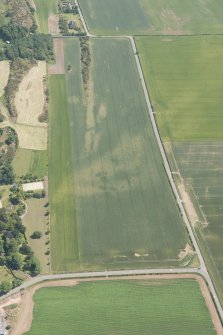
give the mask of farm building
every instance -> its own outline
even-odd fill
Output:
[[[68,22],[68,28],[71,29],[75,29],[77,26],[75,21],[72,20]]]

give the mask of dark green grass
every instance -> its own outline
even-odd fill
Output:
[[[49,335],[59,334],[63,335],[74,334],[88,335],[93,334],[101,335],[114,334],[131,335],[135,334],[146,335],[212,335],[216,334],[212,324],[211,319],[203,298],[199,289],[198,283],[194,280],[161,280],[157,281],[139,281],[135,282],[131,281],[119,281],[82,283],[72,288],[47,288],[39,290],[35,296],[34,319],[31,330],[27,335]]]
[[[52,269],[56,271],[69,271],[78,269],[79,261],[77,235],[75,197],[74,174],[74,169],[71,148],[71,141],[69,123],[69,119],[67,111],[67,96],[65,75],[55,75],[50,77],[50,93],[51,97],[50,108],[49,151],[49,179],[50,201],[51,244],[52,258]]]
[[[57,12],[57,8],[58,0],[34,0],[36,7],[36,12],[39,29],[41,33],[48,33],[48,18],[50,14],[56,14]]]
[[[179,0],[113,0],[78,0],[90,30],[94,33],[103,35],[110,34],[122,35],[127,34],[140,35],[169,34],[173,34],[177,35],[181,34],[206,33],[223,33],[223,26],[222,22],[223,8],[220,0],[201,0],[187,0],[185,1]]]
[[[178,209],[166,176],[157,145],[153,133],[135,63],[130,44],[128,40],[92,39],[92,77],[94,84],[93,91],[91,95],[93,109],[87,110],[81,84],[80,72],[78,72],[79,62],[77,47],[77,41],[65,40],[66,67],[69,63],[73,69],[67,73],[67,87],[75,178],[75,187],[80,257],[82,268],[93,268],[93,266],[104,268],[114,267],[119,268],[136,266],[161,265],[165,262],[166,266],[179,264],[177,255],[188,241],[187,235]]]
[[[222,94],[223,88],[223,59],[222,55],[223,51],[223,36],[207,36],[205,37],[182,37],[168,39],[158,38],[136,38],[137,45],[145,76],[158,122],[161,134],[163,139],[178,140],[223,139],[223,98]]]
[[[43,177],[48,175],[48,152],[46,151],[40,151],[23,149],[19,148],[13,161],[13,165],[14,171],[17,176],[26,175],[24,174],[30,173],[35,176],[39,178],[43,178]]]

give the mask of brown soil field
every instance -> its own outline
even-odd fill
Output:
[[[59,15],[55,15],[51,14],[48,19],[48,30],[49,34],[56,35],[58,35],[60,33],[59,26]]]
[[[64,54],[63,41],[63,39],[57,38],[59,39],[54,39],[54,48],[56,59],[56,63],[48,67],[48,73],[52,75],[53,74],[64,74],[65,72]]]

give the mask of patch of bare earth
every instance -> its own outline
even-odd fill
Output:
[[[182,29],[184,25],[187,20],[182,18],[183,17],[178,17],[174,11],[169,9],[162,9],[160,16],[160,17],[163,27],[162,33],[165,35],[182,35],[186,33],[186,31]]]
[[[49,34],[56,35],[58,35],[60,33],[59,26],[59,15],[55,15],[51,14],[48,19],[48,30]]]
[[[207,307],[211,316],[212,321],[218,335],[223,335],[223,329],[218,315],[215,306],[213,302],[208,288],[203,278],[200,276],[193,274],[168,274],[164,275],[154,275],[134,276],[120,277],[106,278],[84,279],[74,280],[76,279],[54,281],[44,282],[33,287],[16,296],[15,298],[17,303],[20,303],[19,311],[17,317],[17,321],[15,325],[14,329],[12,329],[11,335],[21,335],[26,332],[30,330],[32,324],[33,318],[33,311],[34,307],[33,296],[37,290],[46,287],[73,286],[74,286],[82,282],[88,282],[114,280],[149,280],[153,281],[180,279],[195,279],[198,283],[205,301]],[[4,301],[0,304],[0,309],[4,308],[8,303]],[[19,296],[20,300],[17,300]],[[13,303],[13,299],[11,302]]]
[[[10,66],[8,61],[0,61],[0,98],[3,94],[4,92],[4,90],[8,82],[10,70]]]
[[[42,61],[39,61],[36,66],[33,67],[23,79],[19,86],[18,90],[15,97],[15,104],[17,112],[17,123],[22,124],[34,126],[44,126],[44,124],[39,122],[38,118],[43,111],[45,100],[44,88],[44,84],[43,80],[46,75],[46,62]]]
[[[65,72],[64,52],[63,41],[63,39],[57,38],[59,39],[54,39],[54,50],[56,59],[56,63],[48,67],[48,72],[50,75],[55,74],[64,74]]]
[[[194,253],[194,251],[192,247],[189,243],[187,243],[184,249],[180,251],[180,253],[178,255],[179,260],[183,260],[186,256],[191,255],[195,254]]]

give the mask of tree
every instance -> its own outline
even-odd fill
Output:
[[[8,281],[4,280],[3,280],[0,285],[0,295],[6,294],[8,292],[12,289],[12,283]]]
[[[25,270],[23,271],[27,271],[33,276],[35,276],[39,274],[40,272],[40,264],[38,260],[34,257],[29,257],[29,255],[26,259],[26,262],[23,269]]]
[[[40,239],[42,237],[42,233],[39,231],[34,231],[32,235],[30,237],[33,239]]]
[[[26,244],[23,244],[20,248],[19,250],[21,254],[26,255],[33,255],[33,252],[30,246]]]
[[[20,254],[17,253],[12,255],[6,258],[7,266],[12,270],[17,270],[21,269],[23,264],[22,259],[20,255]]]

